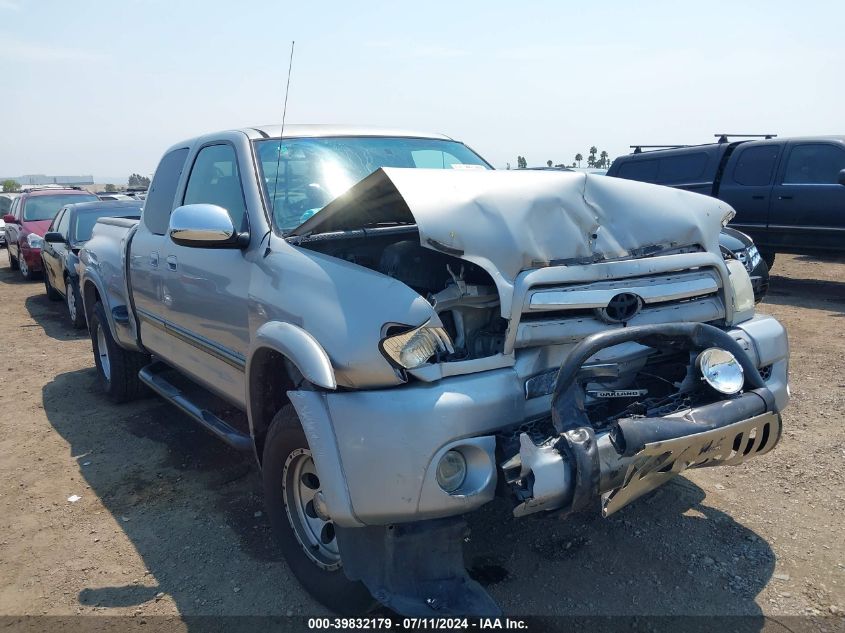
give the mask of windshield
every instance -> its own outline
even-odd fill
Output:
[[[140,219],[140,204],[138,207],[102,209],[78,212],[71,233],[73,243],[81,243],[90,239],[95,225],[98,219],[105,217],[133,218]]]
[[[58,195],[44,195],[31,197],[26,201],[23,214],[23,221],[52,220],[60,209],[67,204],[81,203],[94,201],[98,201],[97,197],[93,195],[79,194],[60,194]]]
[[[284,232],[295,228],[353,185],[378,169],[385,167],[453,169],[488,169],[489,165],[463,144],[455,141],[432,139],[377,137],[288,138],[282,143],[277,139],[256,142],[256,151],[260,162],[265,193],[272,209],[274,227]]]

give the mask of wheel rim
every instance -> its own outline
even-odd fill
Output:
[[[99,358],[100,366],[106,380],[110,380],[110,361],[108,353],[108,346],[107,346],[105,333],[102,325],[98,323],[97,326],[97,353]]]
[[[75,297],[75,293],[73,291],[72,285],[70,281],[68,281],[66,287],[66,298],[70,319],[75,323],[77,319],[77,309]]]
[[[29,271],[28,270],[28,266],[26,262],[25,257],[21,256],[19,256],[19,267],[21,272],[23,276],[28,276]]]
[[[315,508],[315,498],[321,491],[321,484],[316,472],[310,450],[306,449],[295,449],[286,459],[283,475],[283,491],[286,515],[298,541],[309,559],[323,569],[332,570],[342,566],[333,522],[329,519],[320,518]]]

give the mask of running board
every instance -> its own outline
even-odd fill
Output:
[[[139,371],[139,378],[156,393],[174,405],[196,421],[212,434],[233,448],[243,451],[252,451],[253,445],[251,437],[235,429],[226,422],[211,412],[198,406],[184,395],[182,391],[167,380],[161,373],[170,368],[161,362],[156,361],[146,366]]]

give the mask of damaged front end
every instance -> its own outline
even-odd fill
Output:
[[[550,417],[530,422],[515,432],[500,434],[500,449],[505,458],[501,465],[504,477],[517,502],[513,514],[520,516],[543,510],[579,511],[587,508],[600,497],[603,516],[609,515],[688,468],[737,464],[771,450],[781,438],[781,420],[774,397],[748,355],[735,339],[716,327],[697,323],[680,323],[655,326],[641,326],[593,334],[575,346],[555,377]],[[739,366],[744,380],[743,390],[727,396],[706,382],[696,361],[706,349],[727,351]],[[640,367],[623,372],[618,365],[586,363],[609,346],[635,342],[646,348]]]
[[[285,237],[307,266],[308,284],[334,300],[318,307],[343,312],[333,323],[356,320],[354,345],[343,328],[311,325],[303,303],[322,293],[302,293],[295,307],[334,363],[339,389],[333,392],[300,391],[289,394],[303,424],[321,481],[334,480],[326,505],[338,535],[346,576],[363,582],[378,600],[405,615],[493,615],[499,608],[464,571],[461,548],[465,525],[461,517],[503,494],[511,498],[515,517],[546,511],[572,513],[599,505],[605,517],[689,468],[735,464],[770,451],[782,436],[780,412],[788,401],[786,332],[774,318],[754,314],[753,293],[744,267],[723,257],[718,246],[719,229],[732,210],[718,201],[680,191],[619,180],[573,174],[442,173],[435,170],[378,170]]]

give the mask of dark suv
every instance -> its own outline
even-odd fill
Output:
[[[759,140],[732,140],[726,135],[719,135],[719,142],[705,145],[667,147],[650,151],[636,146],[634,153],[615,159],[607,175],[680,188],[719,198],[730,204],[737,211],[731,225],[751,236],[768,264],[772,265],[776,251],[812,254],[821,251],[845,251],[845,169],[845,136],[822,136],[779,139],[773,134]]]
[[[14,269],[19,269],[24,279],[31,280],[42,271],[42,262],[40,252],[43,242],[43,237],[55,216],[61,207],[67,204],[97,201],[98,197],[85,191],[76,189],[43,188],[31,190],[22,194],[13,201],[10,212],[3,217],[6,224],[6,237],[10,267]]]

